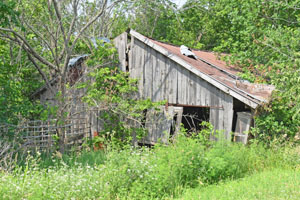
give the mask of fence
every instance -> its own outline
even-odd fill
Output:
[[[50,149],[56,143],[57,133],[58,130],[63,131],[65,138],[65,145],[81,144],[86,137],[91,137],[90,128],[89,124],[85,118],[74,118],[72,119],[68,119],[64,125],[60,125],[57,120],[54,119],[45,121],[38,120],[25,122],[17,126],[8,124],[0,124],[0,138],[2,138],[2,141],[7,141],[13,145],[17,143],[23,148],[45,149]],[[0,149],[0,155],[4,151],[3,149]]]

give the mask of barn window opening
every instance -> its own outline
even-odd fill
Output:
[[[173,120],[171,124],[170,133],[170,138],[171,138],[175,135],[176,131],[176,124],[178,116],[178,114],[175,114],[173,118]]]
[[[186,129],[188,133],[197,132],[198,132],[204,128],[204,127],[200,126],[203,121],[209,121],[209,117],[210,109],[209,107],[183,107],[182,123],[185,129]]]

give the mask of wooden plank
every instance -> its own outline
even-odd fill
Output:
[[[163,77],[165,70],[165,61],[166,61],[164,57],[161,53],[157,52],[156,51],[157,63],[157,67],[156,76],[157,86],[156,93],[157,101],[161,101],[164,100],[163,95],[164,80]]]
[[[183,68],[179,67],[178,69],[177,82],[177,102],[176,102],[177,104],[182,103],[182,90],[183,90],[181,82],[182,82],[182,74]]]
[[[214,130],[218,130],[219,128],[219,109],[211,108],[210,109],[210,118],[209,122],[213,125],[214,129]],[[219,103],[218,105],[219,100],[216,94],[216,88],[214,87],[212,87],[210,91],[210,105],[213,106],[219,106]],[[214,137],[212,134],[211,139],[216,139],[215,136]]]
[[[186,94],[185,96],[186,92],[186,78],[185,74],[184,74],[186,70],[183,68],[182,68],[180,73],[181,81],[178,82],[178,86],[180,89],[181,90],[179,94],[179,101],[178,103],[186,104]]]
[[[224,94],[224,101],[223,106],[224,104],[224,121],[225,137],[229,140],[231,139],[231,135],[230,132],[232,131],[233,115],[233,99],[230,95]]]
[[[175,128],[176,129],[175,132],[174,136],[175,138],[178,133],[179,133],[182,120],[183,112],[183,107],[174,107],[174,115],[175,113],[177,114],[177,118]]]
[[[190,82],[191,80],[189,91],[189,104],[192,105],[200,105],[198,104],[197,103],[197,79],[199,79],[195,74],[191,73],[190,74]]]
[[[140,73],[139,73],[141,70],[142,55],[144,48],[148,48],[140,42],[136,40],[135,41],[134,50],[134,54],[135,60],[134,58],[135,66],[133,70],[134,76],[135,79],[139,79],[140,77]]]
[[[224,123],[225,119],[224,116],[224,112],[223,108],[221,111],[219,108],[218,113],[218,130],[222,131],[225,135],[226,134],[224,128]],[[217,90],[217,97],[219,101],[218,102],[218,106],[222,106],[224,102],[224,93],[218,89]]]
[[[182,68],[179,73],[178,76],[180,76],[180,80],[178,80],[178,86],[179,90],[178,95],[179,99],[178,97],[178,103],[181,104],[187,104],[187,97],[188,83],[187,85],[188,79],[188,72],[187,70]]]
[[[214,129],[223,132],[225,139],[229,139],[231,138],[230,131],[231,133],[233,114],[233,101],[232,97],[228,95],[217,89],[215,89],[211,91],[211,103],[215,106],[221,107],[221,106],[225,109],[219,109],[211,108],[210,111],[210,122],[214,127]],[[212,139],[216,139],[216,137],[212,137]]]
[[[202,90],[203,86],[201,84],[201,80],[202,79],[198,78],[196,80],[196,96],[195,94],[196,98],[195,103],[196,105],[200,105],[204,106],[205,104],[205,100],[203,104],[202,97],[202,92],[203,88]]]
[[[159,111],[154,110],[154,109],[147,111],[146,122],[146,128],[148,131],[148,135],[142,139],[142,143],[143,142],[147,144],[154,144],[160,141],[165,144],[167,144],[169,139],[169,135],[171,127],[171,124],[173,120],[174,114],[174,109],[172,106],[167,108],[169,109],[167,110],[166,111],[164,106],[162,106]]]
[[[146,50],[146,45],[144,45],[141,50],[142,51],[141,54],[141,61],[139,66],[136,66],[141,68],[140,73],[141,73],[139,77],[139,94],[141,95],[140,98],[145,98],[145,96],[143,96],[145,87],[145,61],[147,53]]]
[[[191,79],[191,72],[189,71],[187,71],[186,80],[186,91],[185,98],[186,104],[190,104],[189,105],[191,104],[190,99],[190,94],[192,86],[193,88],[193,83]]]
[[[151,49],[151,53],[152,67],[153,72],[152,77],[153,75],[152,80],[153,80],[152,83],[153,92],[152,93],[152,101],[156,102],[159,101],[160,97],[160,88],[159,86],[161,81],[160,78],[160,62],[158,57],[160,53],[157,53],[155,50]]]
[[[126,71],[126,57],[127,41],[127,32],[125,32],[115,38],[113,41],[114,44],[118,52],[119,62],[120,62],[119,66],[122,71]]]
[[[208,103],[209,101],[207,100],[206,102],[206,97],[208,94],[207,86],[207,82],[200,78],[199,79],[201,90],[201,105],[206,105],[206,106],[210,105]]]
[[[172,103],[176,103],[177,101],[177,95],[178,79],[178,68],[177,64],[174,63],[168,59],[170,64],[169,77],[168,76],[169,84],[169,92],[168,90],[169,98],[169,102]]]
[[[161,126],[158,133],[161,133],[160,138],[162,138],[162,143],[167,144],[169,142],[171,126],[173,121],[174,113],[174,108],[169,106],[167,112],[164,108],[164,115],[162,119],[163,119],[163,123],[159,126]]]
[[[170,85],[169,81],[170,77],[170,67],[171,69],[170,63],[171,61],[167,58],[164,56],[165,65],[164,66],[164,70],[162,70],[162,73],[164,73],[163,78],[164,82],[163,80],[164,87],[163,85],[163,93],[165,93],[161,96],[163,96],[163,100],[167,100],[169,103],[170,99],[169,96],[170,89],[169,85]]]
[[[251,96],[245,94],[240,91],[237,90],[228,86],[222,82],[206,74],[201,72],[191,65],[179,57],[173,54],[172,54],[164,48],[154,43],[147,38],[140,34],[132,30],[131,29],[130,33],[132,36],[138,39],[148,45],[149,47],[154,49],[166,56],[186,69],[192,72],[204,80],[218,88],[224,92],[234,97],[249,106],[255,109],[258,105],[262,103],[262,100],[257,98],[254,96],[249,97]]]
[[[146,76],[148,72],[147,62],[149,61],[147,49],[146,45],[143,50],[144,61],[143,66],[140,67],[143,67],[143,91],[142,89],[143,93],[143,98],[148,98],[147,93],[147,89],[146,82],[147,84]]]
[[[159,84],[161,94],[160,95],[160,100],[165,100],[167,99],[166,94],[167,94],[166,89],[167,80],[166,71],[168,67],[167,61],[170,59],[166,59],[166,57],[160,53],[159,52],[160,66],[160,81],[161,79],[160,86]]]
[[[130,76],[131,78],[135,78],[135,75],[133,70],[136,68],[135,57],[136,59],[135,52],[135,40],[136,40],[133,36],[131,39],[131,42],[129,54],[129,70]]]
[[[198,108],[207,108],[222,109],[223,111],[223,106],[208,106],[196,105],[182,104],[178,104],[168,103],[169,106],[176,106],[183,107]]]
[[[146,47],[145,52],[145,63],[144,68],[145,66],[144,85],[144,98],[151,98],[152,96],[152,81],[153,83],[152,77],[153,79],[152,72],[152,62],[150,49],[151,49],[150,47]]]
[[[166,100],[168,102],[172,101],[172,82],[175,80],[172,80],[172,75],[171,70],[172,72],[172,67],[173,67],[170,59],[166,58],[165,73],[165,91],[164,98],[165,96],[164,100]]]
[[[205,93],[206,91],[205,96],[205,101],[206,105],[210,106],[214,106],[210,103],[212,102],[211,99],[211,91],[215,90],[214,89],[214,87],[210,84],[205,81],[204,80],[204,84],[206,88]]]
[[[144,80],[145,61],[145,55],[146,51],[145,49],[147,48],[146,45],[141,42],[137,40],[135,42],[135,49],[134,53],[135,57],[135,63],[134,78],[137,79],[138,79],[138,86],[139,94],[139,98],[143,98]]]

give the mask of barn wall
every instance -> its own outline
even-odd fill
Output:
[[[151,98],[151,100],[156,101],[166,100],[172,104],[182,104],[202,106],[207,106],[211,107],[210,112],[210,122],[214,125],[215,129],[225,130],[225,137],[230,138],[230,132],[232,127],[233,109],[233,98],[202,79],[193,73],[182,67],[167,57],[132,36],[131,43],[131,49],[129,57],[129,68],[130,76],[139,80],[139,94],[141,98]]]
[[[73,123],[75,128],[80,129],[84,127],[88,127],[92,130],[89,132],[93,133],[99,129],[97,120],[97,116],[95,116],[96,111],[94,111],[95,109],[88,107],[87,103],[83,102],[81,99],[86,93],[88,89],[84,88],[70,87],[72,88],[67,89],[66,93],[65,106],[65,110],[68,114],[67,118],[71,120],[70,122]],[[56,97],[49,89],[45,89],[39,93],[37,97],[40,101],[42,105],[47,106],[53,106],[58,105],[58,101]],[[84,82],[92,79],[87,76],[82,77],[78,80],[79,76],[72,76],[75,74],[71,74],[73,79],[73,77],[77,78],[72,80],[74,81]],[[56,93],[58,91],[58,87],[57,82],[52,86]],[[84,68],[84,65],[80,66]]]
[[[52,106],[56,105],[56,100],[51,91],[52,90],[46,89],[45,90],[41,92],[38,96],[39,101],[40,99],[41,104],[45,105],[49,105]],[[54,84],[53,88],[55,91],[56,93],[57,91],[56,84],[55,86]]]
[[[120,62],[119,66],[122,71],[126,71],[126,58],[127,42],[127,34],[128,33],[124,32],[113,40],[113,42],[115,46],[118,51],[119,61]]]

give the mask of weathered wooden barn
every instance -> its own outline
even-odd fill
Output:
[[[274,87],[272,86],[260,84],[253,84],[241,79],[238,75],[239,70],[235,66],[229,65],[219,59],[215,53],[195,50],[192,52],[197,56],[197,60],[181,54],[180,47],[150,39],[132,30],[129,33],[125,32],[114,39],[114,43],[118,51],[121,70],[129,72],[131,78],[138,79],[139,98],[149,98],[153,101],[165,101],[167,102],[160,112],[147,111],[145,126],[149,129],[149,134],[140,142],[149,144],[153,144],[160,140],[167,142],[169,138],[174,137],[181,123],[190,131],[196,131],[201,129],[200,123],[203,121],[208,121],[214,126],[215,130],[222,130],[226,139],[231,139],[231,132],[235,132],[237,139],[241,139],[245,142],[244,132],[249,130],[251,123],[253,123],[253,114],[257,107],[268,100]],[[97,118],[97,114],[91,114],[83,111],[81,116],[85,117],[90,128],[90,134],[101,131],[101,124]],[[43,102],[48,102],[52,100],[50,93],[45,86],[36,92],[35,96]],[[74,58],[72,66],[77,66],[81,69],[83,62],[87,55]],[[78,98],[72,97],[77,106],[85,105]],[[75,91],[72,95],[80,94],[83,92]]]
[[[198,59],[194,59],[181,54],[180,47],[168,44],[151,39],[131,30],[129,34],[125,32],[113,40],[119,53],[120,66],[123,71],[128,71],[131,77],[139,80],[139,98],[149,98],[153,101],[159,101],[166,100],[167,104],[164,112],[166,116],[161,126],[152,127],[150,122],[148,126],[149,130],[149,135],[144,141],[147,143],[154,143],[162,136],[165,140],[173,134],[172,127],[177,126],[182,122],[187,129],[200,129],[199,123],[202,121],[208,121],[213,125],[216,130],[223,130],[227,139],[231,138],[231,132],[236,132],[237,136],[248,130],[255,110],[259,105],[267,101],[274,87],[272,86],[260,84],[252,84],[243,80],[237,75],[239,71],[235,66],[228,65],[219,59],[217,55],[212,52],[193,50]],[[161,135],[163,131],[165,135]]]

